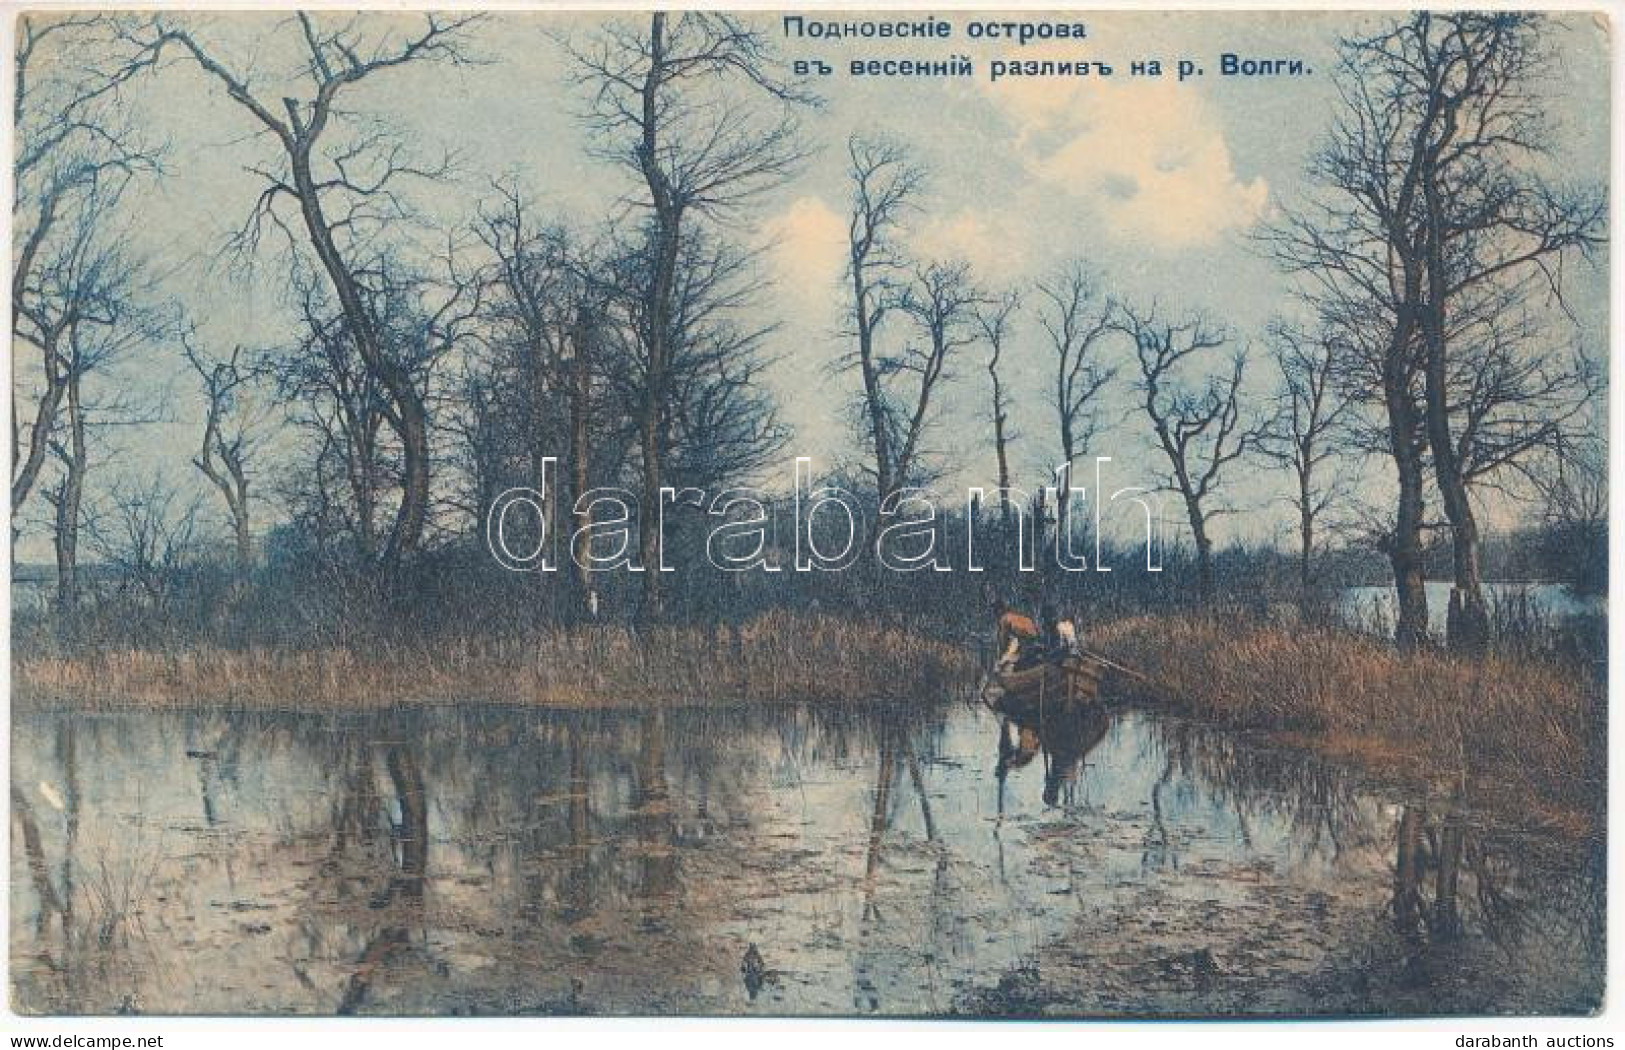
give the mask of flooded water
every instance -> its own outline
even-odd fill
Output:
[[[1037,727],[1004,726],[988,711],[950,704],[933,707],[670,709],[648,713],[445,707],[353,716],[196,713],[16,714],[13,737],[11,1002],[19,1012],[386,1014],[644,1013],[1144,1016],[1586,1011],[1599,1005],[1603,972],[1603,847],[1535,838],[1476,818],[1462,803],[1386,797],[1309,758],[1144,713],[1091,708]]]
[[[1562,584],[1535,582],[1516,583],[1488,582],[1484,586],[1486,598],[1493,609],[1497,604],[1512,603],[1559,625],[1580,618],[1607,616],[1607,599],[1605,595],[1579,594]],[[1397,591],[1391,586],[1357,586],[1343,589],[1340,594],[1340,610],[1343,620],[1352,626],[1381,633],[1390,632],[1398,614]],[[1449,581],[1431,580],[1424,583],[1428,607],[1430,633],[1443,638],[1447,625],[1451,585]]]

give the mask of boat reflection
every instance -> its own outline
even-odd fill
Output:
[[[999,782],[1001,803],[1006,779],[1011,772],[1026,767],[1041,753],[1044,770],[1042,800],[1047,807],[1060,804],[1064,790],[1070,798],[1079,770],[1088,754],[1103,740],[1110,726],[1110,717],[1104,705],[1095,701],[1062,700],[1048,704],[1007,704],[996,708],[1001,714],[995,775]]]

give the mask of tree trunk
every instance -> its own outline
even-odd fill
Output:
[[[58,578],[57,601],[59,613],[66,619],[71,619],[79,607],[80,588],[77,570],[77,550],[84,479],[88,463],[86,446],[84,414],[80,402],[79,375],[71,372],[66,383],[68,426],[68,444],[64,476],[56,500],[53,544],[55,552]]]
[[[20,458],[20,450],[16,442],[17,429],[14,399],[13,406],[13,479],[11,489],[11,510],[13,522],[17,522],[24,505],[43,466],[48,449],[50,435],[55,425],[57,413],[64,393],[64,379],[56,363],[57,355],[54,346],[44,350],[46,388],[42,395],[29,426],[30,441],[26,458]]]
[[[248,507],[248,487],[246,478],[236,478],[237,492],[236,502],[232,510],[239,576],[245,582],[252,572],[253,556]]]
[[[1421,534],[1423,519],[1423,447],[1418,440],[1416,406],[1410,381],[1415,325],[1414,313],[1407,304],[1418,300],[1420,280],[1414,265],[1406,264],[1405,297],[1399,309],[1382,366],[1381,375],[1390,451],[1396,469],[1398,488],[1395,525],[1389,551],[1396,586],[1397,606],[1395,641],[1400,650],[1410,651],[1427,645],[1429,633],[1429,614],[1425,588]]]
[[[1207,515],[1202,513],[1202,504],[1187,491],[1185,497],[1185,516],[1191,524],[1191,539],[1196,547],[1196,596],[1204,609],[1214,596],[1214,542],[1207,532]]]
[[[571,389],[570,410],[572,563],[583,611],[590,617],[596,617],[598,604],[589,563],[591,537],[588,531],[592,523],[590,508],[581,501],[589,486],[589,438],[591,375],[587,332],[584,325],[578,328],[573,338],[574,365]]]
[[[1064,543],[1070,551],[1070,506],[1071,470],[1076,456],[1075,439],[1070,418],[1063,414],[1061,431],[1064,471],[1057,495],[1055,549],[1052,553],[1057,565],[1061,565],[1059,553]]]
[[[426,521],[429,498],[429,464],[426,408],[410,373],[385,353],[355,280],[339,252],[322,209],[311,167],[308,141],[292,151],[291,168],[306,230],[340,301],[348,331],[367,370],[385,389],[392,410],[387,417],[391,428],[401,440],[403,469],[402,496],[381,561],[391,569],[418,547]]]
[[[1472,651],[1483,649],[1489,642],[1489,620],[1480,577],[1479,533],[1451,431],[1447,366],[1448,343],[1445,328],[1445,318],[1448,275],[1445,270],[1440,193],[1431,153],[1423,193],[1428,219],[1426,240],[1428,300],[1421,317],[1426,354],[1425,381],[1426,422],[1436,479],[1452,535],[1454,577],[1447,620],[1447,644],[1453,649]]]
[[[662,611],[660,564],[661,495],[663,467],[663,422],[673,291],[680,250],[681,204],[673,197],[667,174],[659,167],[660,93],[666,74],[665,12],[651,14],[650,39],[650,68],[642,87],[642,139],[637,157],[651,196],[655,222],[654,269],[646,298],[647,352],[644,398],[639,422],[642,483],[639,536],[644,618],[658,618]]]
[[[1004,534],[1008,537],[1012,527],[1012,509],[1009,497],[1010,474],[1008,460],[1007,437],[1007,415],[1003,387],[998,370],[1002,349],[1002,331],[993,331],[992,336],[992,353],[987,365],[992,391],[992,405],[1000,512]]]
[[[1314,525],[1312,513],[1305,511],[1300,514],[1300,594],[1303,602],[1306,606],[1314,589],[1313,566]]]
[[[852,276],[859,348],[860,370],[864,386],[865,405],[874,449],[877,485],[877,506],[882,506],[894,487],[889,431],[886,425],[883,393],[874,357],[874,328],[868,305],[869,291],[864,273],[865,260],[855,252]]]
[[[1185,501],[1196,552],[1198,576],[1198,597],[1205,609],[1214,595],[1214,582],[1212,564],[1212,541],[1206,530],[1206,516],[1195,498],[1187,496]]]
[[[1397,594],[1396,644],[1403,650],[1413,650],[1427,645],[1429,633],[1428,607],[1424,581],[1424,571],[1421,538],[1422,506],[1422,484],[1420,463],[1412,461],[1400,464],[1400,485],[1395,530],[1390,551],[1390,559],[1394,574]]]
[[[1313,480],[1311,470],[1306,466],[1301,466],[1298,471],[1299,493],[1298,498],[1300,542],[1300,611],[1306,614],[1309,610],[1311,595],[1315,589],[1313,575],[1313,559],[1315,536],[1314,529],[1315,509],[1313,501]]]

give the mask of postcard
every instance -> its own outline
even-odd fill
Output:
[[[16,1017],[589,1015],[1113,1019],[1596,1015],[1606,982],[1610,24],[1581,11],[601,10],[97,9],[16,13],[13,88],[9,1004]]]

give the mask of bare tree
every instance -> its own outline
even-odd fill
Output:
[[[425,14],[419,31],[399,38],[392,34],[368,41],[356,18],[327,21],[301,11],[286,23],[297,36],[301,70],[310,84],[301,97],[291,84],[277,105],[255,89],[245,74],[233,70],[189,29],[162,16],[134,34],[155,66],[167,50],[178,49],[215,83],[277,147],[277,165],[256,170],[265,185],[236,241],[247,251],[256,247],[267,224],[313,251],[334,293],[348,346],[385,395],[381,413],[401,447],[401,497],[378,559],[391,568],[420,545],[430,512],[430,424],[422,390],[410,366],[389,342],[378,301],[391,293],[374,285],[379,249],[372,243],[382,226],[409,213],[398,187],[404,180],[441,178],[448,166],[426,167],[409,160],[399,142],[371,124],[331,150],[318,149],[349,116],[339,105],[357,85],[410,65],[467,63],[466,32],[479,16]],[[282,202],[296,206],[297,217],[284,216]]]
[[[141,422],[142,409],[115,376],[128,357],[157,340],[162,326],[147,302],[152,293],[142,261],[128,253],[123,231],[110,228],[109,213],[93,197],[74,218],[74,240],[47,266],[37,267],[35,276],[41,299],[67,305],[59,333],[52,340],[62,400],[44,440],[59,470],[58,481],[45,494],[52,508],[51,528],[57,567],[59,608],[69,614],[77,608],[80,596],[78,554],[88,473],[93,459],[91,432]],[[95,376],[104,380],[100,391],[90,388]]]
[[[491,286],[482,312],[485,352],[472,362],[469,443],[477,468],[476,520],[483,520],[496,493],[512,484],[538,485],[543,458],[563,452],[566,462],[564,481],[545,490],[549,503],[544,515],[552,520],[559,500],[571,507],[572,561],[581,606],[590,613],[598,604],[588,564],[592,508],[578,499],[592,487],[594,478],[613,476],[625,460],[626,426],[617,401],[607,395],[605,348],[614,300],[620,292],[606,262],[581,245],[568,229],[535,221],[535,207],[512,185],[498,185],[496,200],[484,209],[476,232],[493,260],[485,277]],[[524,452],[523,469],[508,462],[513,451]]]
[[[1055,378],[1053,392],[1063,462],[1068,463],[1085,454],[1099,426],[1096,411],[1101,393],[1117,374],[1116,368],[1107,366],[1100,360],[1098,344],[1112,328],[1112,304],[1100,296],[1093,277],[1082,262],[1073,261],[1036,286],[1042,301],[1037,315],[1055,355]]]
[[[583,85],[591,92],[588,120],[602,156],[634,172],[644,191],[635,203],[646,212],[646,269],[638,281],[638,330],[644,400],[638,412],[642,512],[639,521],[639,553],[643,567],[644,615],[661,614],[659,513],[668,438],[670,378],[681,264],[694,219],[726,217],[787,177],[803,157],[792,108],[814,100],[798,85],[775,76],[776,57],[765,37],[740,18],[723,12],[653,12],[645,25],[611,24],[585,49],[572,49]],[[770,106],[769,113],[752,103],[750,93]],[[742,84],[747,95],[730,90]]]
[[[46,499],[52,508],[52,541],[57,570],[56,604],[59,614],[71,617],[79,607],[81,594],[78,555],[86,477],[90,464],[86,415],[82,390],[86,362],[78,351],[75,329],[70,329],[67,341],[68,351],[64,377],[66,412],[59,429],[61,433],[51,439],[51,447],[61,466],[60,477],[53,489],[47,491]]]
[[[255,376],[242,362],[242,346],[236,346],[226,360],[211,360],[204,356],[189,333],[181,334],[183,353],[200,381],[205,401],[205,421],[198,452],[192,462],[221,496],[227,510],[235,546],[238,581],[247,580],[253,566],[250,502],[250,462],[259,443],[254,428],[257,421],[250,397]]]
[[[1290,499],[1298,515],[1300,591],[1305,601],[1315,588],[1313,567],[1317,523],[1350,490],[1347,471],[1333,471],[1329,478],[1326,467],[1345,451],[1338,438],[1353,406],[1337,386],[1338,355],[1334,342],[1278,322],[1269,331],[1269,348],[1280,377],[1272,415],[1257,447],[1268,458],[1292,470],[1295,486]]]
[[[885,412],[890,447],[896,450],[889,474],[897,488],[929,479],[931,471],[924,442],[936,419],[937,397],[943,384],[954,376],[952,368],[961,351],[978,340],[978,309],[986,304],[986,297],[972,284],[968,264],[934,262],[918,266],[898,305],[901,311],[913,320],[923,340],[907,339],[897,351],[881,355],[876,362],[886,391]],[[892,492],[882,494],[882,505]]]
[[[310,437],[310,461],[291,470],[286,494],[296,514],[329,554],[343,554],[371,567],[389,563],[388,546],[399,532],[400,504],[410,498],[411,444],[390,421],[396,419],[394,394],[355,350],[352,331],[341,308],[331,303],[329,286],[318,274],[296,273],[295,290],[305,330],[292,346],[273,349],[262,356],[261,366],[272,378],[293,423]],[[421,405],[431,405],[443,360],[464,341],[478,305],[479,290],[451,269],[444,277],[428,275],[386,257],[379,258],[369,274],[373,334],[390,347],[392,359]],[[386,530],[384,520],[390,516],[395,524]]]
[[[924,442],[933,425],[942,385],[953,376],[952,364],[963,349],[988,335],[981,313],[990,300],[973,285],[967,264],[940,262],[910,264],[896,242],[902,222],[924,182],[924,173],[897,144],[854,137],[848,145],[853,198],[849,217],[848,270],[852,296],[849,311],[857,346],[839,364],[858,369],[862,382],[858,410],[881,508],[898,490],[927,481],[932,471]],[[904,338],[895,350],[886,349],[880,338],[883,323],[893,311],[906,317],[923,339]]]
[[[1415,179],[1393,174],[1412,147],[1401,122],[1394,120],[1380,97],[1367,89],[1352,59],[1346,55],[1338,84],[1344,106],[1326,139],[1309,164],[1310,179],[1325,189],[1264,232],[1264,243],[1282,268],[1300,279],[1299,293],[1318,316],[1321,328],[1337,349],[1339,385],[1378,417],[1374,425],[1354,428],[1369,450],[1389,456],[1395,468],[1396,494],[1393,518],[1379,538],[1394,573],[1397,600],[1396,643],[1405,650],[1426,644],[1430,630],[1424,582],[1424,543],[1427,437],[1423,400],[1424,358],[1414,305],[1421,297],[1422,268],[1416,246],[1406,238],[1389,236],[1416,207]]]
[[[49,444],[58,468],[56,483],[45,491],[45,498],[52,510],[52,541],[57,570],[57,605],[60,612],[70,615],[78,609],[82,595],[79,560],[81,533],[87,522],[85,510],[88,477],[92,464],[92,431],[152,421],[116,390],[98,397],[87,386],[88,379],[113,371],[124,356],[149,340],[151,332],[142,328],[136,316],[109,310],[111,319],[103,328],[81,323],[69,327],[64,340],[64,405]]]
[[[1002,526],[1006,534],[1012,531],[1014,509],[1009,497],[1011,482],[1008,448],[1017,435],[1010,430],[1009,419],[1010,400],[999,371],[1004,345],[1012,327],[1012,318],[1020,303],[1020,293],[1010,291],[992,297],[988,304],[977,312],[977,322],[991,352],[986,366],[990,381],[990,414],[993,427]]]
[[[1054,382],[1052,397],[1057,416],[1062,464],[1066,473],[1058,494],[1056,513],[1056,542],[1070,535],[1071,475],[1078,458],[1086,455],[1099,429],[1098,407],[1104,390],[1117,376],[1117,367],[1105,365],[1100,359],[1099,344],[1112,327],[1112,304],[1101,296],[1091,273],[1081,260],[1073,260],[1036,285],[1041,301],[1038,317],[1054,353]]]
[[[1537,161],[1549,157],[1548,114],[1533,84],[1549,62],[1534,14],[1420,13],[1386,34],[1357,46],[1370,64],[1364,67],[1401,113],[1420,146],[1414,154],[1422,206],[1417,215],[1426,281],[1419,312],[1426,355],[1427,427],[1438,486],[1452,530],[1454,571],[1448,631],[1451,645],[1475,649],[1488,642],[1489,618],[1481,582],[1480,535],[1470,491],[1473,479],[1544,445],[1577,413],[1590,393],[1583,366],[1568,371],[1544,368],[1531,301],[1538,294],[1563,302],[1562,261],[1569,253],[1586,252],[1604,241],[1607,217],[1605,196],[1597,190],[1552,187],[1537,174]],[[1506,336],[1509,319],[1530,326],[1515,343]]]
[[[117,35],[115,18],[92,14],[26,14],[17,19],[14,59],[13,123],[17,148],[14,157],[12,332],[16,351],[31,350],[38,372],[28,374],[14,361],[11,415],[12,441],[11,508],[14,531],[48,458],[71,373],[65,344],[70,330],[96,292],[78,282],[93,279],[83,259],[93,227],[113,221],[122,193],[134,178],[157,170],[159,149],[134,129],[120,90],[137,67],[134,56],[111,46]],[[70,55],[94,53],[109,56],[99,63],[70,59]],[[20,402],[27,399],[27,425]]]
[[[924,184],[924,173],[898,144],[853,137],[848,141],[849,169],[853,197],[849,216],[847,276],[853,294],[849,312],[856,343],[854,356],[842,360],[854,362],[862,379],[860,409],[875,476],[878,498],[882,502],[901,485],[894,442],[891,402],[878,339],[884,320],[901,302],[907,280],[907,264],[896,242],[903,217],[915,207],[914,199]]]
[[[1456,13],[1411,15],[1369,37],[1344,41],[1338,81],[1344,108],[1310,172],[1330,193],[1293,216],[1271,235],[1277,256],[1291,270],[1305,275],[1326,327],[1349,329],[1340,340],[1363,351],[1377,367],[1401,491],[1392,552],[1400,600],[1399,642],[1411,645],[1427,636],[1420,566],[1424,450],[1429,457],[1453,541],[1454,580],[1449,621],[1452,644],[1475,648],[1487,640],[1488,616],[1482,589],[1479,530],[1472,496],[1477,461],[1481,480],[1535,452],[1566,424],[1590,388],[1586,368],[1535,363],[1550,350],[1545,338],[1554,306],[1561,317],[1563,258],[1593,248],[1602,238],[1605,205],[1598,191],[1553,189],[1538,174],[1547,154],[1546,110],[1533,87],[1547,63],[1537,15]]]
[[[89,532],[99,557],[117,574],[122,586],[129,587],[157,612],[167,608],[186,564],[195,554],[198,499],[185,499],[158,474],[143,481],[123,481],[114,487],[108,510],[96,517]]]
[[[1228,341],[1225,334],[1198,316],[1176,323],[1157,320],[1154,308],[1142,313],[1129,306],[1119,306],[1114,326],[1133,340],[1140,379],[1141,407],[1170,466],[1164,485],[1181,497],[1197,555],[1199,597],[1207,603],[1214,595],[1210,522],[1228,509],[1213,505],[1224,471],[1254,448],[1261,429],[1245,417],[1240,402],[1246,359],[1240,351],[1231,357],[1228,370],[1218,374],[1189,372]]]

